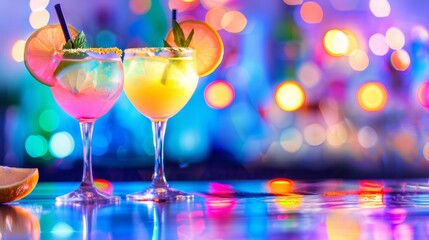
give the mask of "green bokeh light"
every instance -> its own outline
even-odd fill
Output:
[[[34,158],[40,157],[46,154],[48,147],[47,141],[43,136],[37,135],[30,135],[27,139],[25,143],[25,147],[27,154]]]
[[[42,129],[48,132],[52,132],[52,131],[56,130],[59,124],[59,117],[57,113],[53,110],[51,109],[47,109],[40,114],[39,119],[39,124]]]

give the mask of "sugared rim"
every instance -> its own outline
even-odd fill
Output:
[[[147,53],[166,52],[176,52],[187,53],[191,53],[195,50],[193,48],[187,47],[141,47],[139,48],[128,48],[124,50],[125,54],[136,54]]]
[[[123,51],[120,49],[116,47],[111,47],[113,48],[86,48],[68,49],[63,49],[58,51],[59,54],[70,53],[86,53],[90,52],[95,53],[102,55],[106,55],[111,53],[115,53],[120,59],[122,56]]]

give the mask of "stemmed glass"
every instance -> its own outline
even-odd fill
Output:
[[[164,157],[163,153],[165,132],[168,119],[181,110],[187,103],[192,96],[197,86],[199,77],[197,73],[193,58],[193,49],[189,48],[171,47],[163,48],[131,48],[125,50],[124,61],[124,68],[125,76],[124,91],[131,102],[139,112],[152,121],[153,140],[155,149],[155,161],[154,172],[151,184],[147,189],[126,196],[128,200],[149,201],[159,201],[182,200],[192,198],[192,195],[170,187],[166,180],[164,169]]]
[[[116,48],[89,48],[87,49],[77,49],[63,50],[55,54],[53,59],[55,83],[51,88],[54,98],[61,108],[70,115],[77,119],[80,125],[83,148],[83,176],[79,188],[72,192],[56,198],[57,203],[112,203],[120,201],[120,197],[108,195],[97,190],[94,185],[92,171],[92,157],[91,150],[92,134],[95,121],[109,111],[118,99],[122,91],[124,79],[123,67],[121,59],[122,51]]]

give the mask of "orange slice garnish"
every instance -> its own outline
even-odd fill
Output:
[[[25,45],[24,56],[24,62],[27,68],[33,77],[40,82],[51,87],[54,83],[53,73],[56,67],[51,57],[57,52],[61,50],[66,41],[60,25],[56,24],[54,25],[47,25],[33,32],[27,40]],[[70,34],[73,40],[78,33],[78,32],[75,28],[68,26]]]
[[[179,23],[186,37],[188,36],[190,32],[194,29],[194,34],[189,46],[194,49],[195,53],[195,60],[198,71],[198,75],[201,77],[205,76],[211,73],[218,67],[222,60],[224,51],[224,47],[223,42],[217,31],[205,22],[197,20],[186,20]],[[174,41],[174,37],[172,29],[170,30],[166,37],[166,41],[172,46],[177,46]]]

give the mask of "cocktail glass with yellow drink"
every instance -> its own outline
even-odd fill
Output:
[[[164,137],[168,120],[181,110],[189,101],[198,85],[199,77],[209,74],[219,65],[223,54],[223,44],[217,32],[204,22],[193,20],[180,23],[175,22],[175,28],[167,36],[166,43],[169,47],[151,48],[130,48],[125,50],[124,59],[124,68],[125,76],[124,91],[131,102],[139,112],[152,121],[153,140],[155,149],[155,166],[151,184],[143,191],[127,195],[127,200],[146,201],[167,201],[193,199],[193,195],[170,187],[166,179],[164,171]],[[178,40],[177,31],[182,31],[180,35]],[[187,42],[186,47],[179,44]],[[192,37],[184,38],[185,34]]]
[[[159,201],[191,197],[191,195],[186,194],[178,190],[170,188],[165,178],[163,163],[163,158],[164,136],[167,123],[167,120],[178,112],[185,106],[193,94],[197,86],[199,77],[196,70],[193,59],[193,50],[189,48],[136,48],[125,50],[124,60],[125,78],[124,90],[128,98],[138,111],[152,121],[152,127],[155,149],[155,169],[152,182],[148,189],[142,192],[127,195],[127,199],[136,200],[152,200]]]

